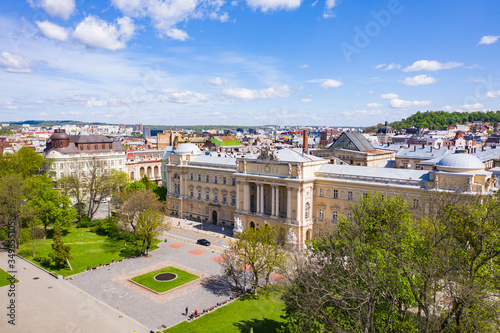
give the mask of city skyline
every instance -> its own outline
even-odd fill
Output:
[[[432,110],[459,111],[500,110],[499,65],[495,57],[498,53],[500,32],[496,20],[500,11],[500,5],[494,1],[484,1],[479,4],[467,1],[448,1],[437,3],[403,0],[363,2],[338,1],[264,0],[229,1],[215,0],[204,1],[114,0],[104,3],[67,0],[31,0],[23,2],[7,1],[1,4],[0,25],[5,33],[0,38],[0,73],[3,83],[0,101],[2,121],[69,119],[92,122],[163,125],[292,125],[368,126],[383,122],[399,120],[419,111]]]

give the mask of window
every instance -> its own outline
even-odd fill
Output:
[[[222,212],[222,218],[224,218],[225,220],[226,216],[226,212],[224,209]]]
[[[347,198],[348,201],[352,201],[353,199],[353,193],[352,191],[348,191]]]
[[[217,183],[217,179],[218,180],[216,175],[215,177],[214,175],[214,183]]]
[[[311,204],[307,203],[305,205],[305,219],[309,219],[310,217],[310,205]]]
[[[190,189],[190,197],[193,197],[194,193],[192,189]]]
[[[235,186],[235,180],[233,177],[232,181],[232,185]]]
[[[226,184],[226,177],[223,177],[223,184]]]
[[[338,218],[338,214],[337,211],[332,211],[331,214],[331,221],[332,221],[336,222]]]
[[[190,180],[193,180],[193,174],[191,172],[190,176]]]
[[[419,200],[417,199],[413,199],[413,207],[414,209],[418,209],[419,207]]]
[[[363,193],[363,198],[367,198],[368,197],[368,193]]]
[[[320,197],[324,197],[324,189],[320,188],[319,191],[319,195]]]
[[[172,202],[172,208],[175,209],[175,202]]]
[[[206,179],[207,184],[209,181],[209,176],[207,174]]]
[[[334,189],[333,192],[333,197],[334,199],[338,199],[338,190]]]
[[[347,219],[351,219],[352,218],[352,214],[351,213],[347,213],[346,215]]]
[[[324,210],[322,209],[318,209],[318,219],[323,220],[324,218]]]
[[[178,201],[176,204],[176,209],[178,209]]]
[[[201,212],[201,208],[202,207],[198,206],[197,213],[200,214]]]
[[[218,201],[218,193],[214,193],[214,201]]]
[[[231,198],[231,204],[235,205],[236,197],[233,195]]]
[[[90,144],[87,144],[87,150],[90,150]]]
[[[99,149],[98,148],[98,145],[96,143],[94,146],[95,150]]]
[[[79,145],[80,150],[83,150],[83,145]]]
[[[190,204],[190,210],[192,213],[193,209],[193,204]]]
[[[105,145],[103,143],[102,145],[102,149],[105,149]]]
[[[201,181],[201,175],[199,173],[198,177],[198,181]]]
[[[223,194],[222,197],[222,202],[225,203],[226,203],[227,196],[225,195],[227,194]]]
[[[209,209],[210,208],[206,207],[206,212],[207,216],[209,213]]]
[[[201,199],[201,191],[198,191],[197,196],[198,199]]]
[[[207,190],[206,195],[206,200],[210,200],[209,197],[209,193]]]

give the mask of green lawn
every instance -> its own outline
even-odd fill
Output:
[[[268,333],[275,332],[285,321],[281,316],[285,315],[284,309],[285,307],[284,303],[281,299],[281,291],[272,289],[274,290],[265,291],[261,289],[258,296],[248,295],[199,318],[191,322],[183,322],[163,332],[168,333],[179,333],[194,332],[198,333],[229,332],[249,332],[252,327],[254,333]],[[189,311],[195,310],[190,307]],[[199,312],[204,309],[197,309]]]
[[[182,270],[169,266],[164,268],[154,271],[132,278],[131,280],[148,288],[157,292],[158,293],[162,293],[187,283],[199,278],[200,277]],[[153,278],[158,274],[167,272],[177,274],[177,278],[173,280],[169,281],[157,281]]]
[[[19,256],[20,255],[57,275],[67,276],[79,273],[84,271],[88,268],[97,266],[128,257],[135,255],[135,244],[128,242],[125,247],[123,240],[114,239],[91,232],[88,228],[80,228],[72,227],[67,234],[63,234],[64,243],[71,246],[70,252],[73,258],[70,260],[73,270],[72,272],[68,267],[60,269],[54,265],[48,266],[42,266],[33,260],[32,252],[32,243],[28,242],[20,246]],[[36,256],[46,257],[52,250],[51,246],[52,242],[52,237],[45,240],[41,239],[36,240]],[[160,240],[155,240],[154,244],[151,246],[151,250],[155,249]]]
[[[0,269],[0,287],[7,286],[5,285],[10,285],[11,283],[9,279],[11,275],[4,271],[5,270]],[[19,282],[16,278],[15,283]]]

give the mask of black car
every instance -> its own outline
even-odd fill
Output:
[[[197,244],[203,245],[205,246],[209,246],[211,245],[210,241],[209,241],[205,239],[199,239],[198,241],[197,239]]]

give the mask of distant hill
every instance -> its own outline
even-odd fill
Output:
[[[420,112],[420,111],[415,114],[403,120],[390,123],[390,126],[396,129],[405,129],[413,126],[419,128],[427,128],[433,130],[441,130],[446,129],[448,125],[463,124],[469,122],[476,121],[489,122],[492,124],[500,122],[500,111],[476,112],[457,112],[435,111]],[[381,124],[377,124],[379,125],[366,128],[364,132],[371,131],[377,131],[375,130],[383,125]]]

